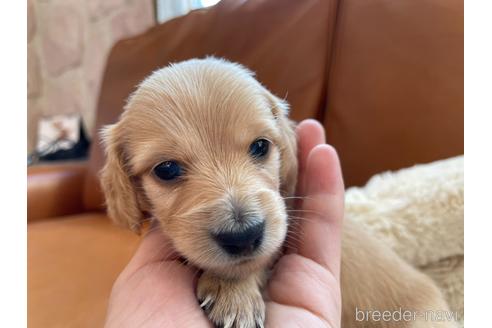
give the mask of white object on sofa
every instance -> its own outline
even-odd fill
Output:
[[[463,326],[464,264],[464,157],[460,156],[427,164],[419,165],[394,172],[387,172],[376,175],[362,188],[349,188],[346,192],[346,219],[357,221],[390,247],[405,260],[432,278],[442,290],[452,311],[456,311]]]

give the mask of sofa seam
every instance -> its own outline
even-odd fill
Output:
[[[337,56],[337,52],[338,46],[340,42],[341,27],[340,26],[342,18],[342,0],[337,0],[333,2],[335,3],[334,8],[335,13],[333,18],[332,27],[332,33],[329,42],[327,52],[326,77],[324,84],[324,96],[322,100],[322,105],[320,109],[321,114],[319,116],[320,121],[323,123],[327,117],[330,110],[329,106],[330,100],[330,95],[329,90],[331,85],[333,84],[332,79],[332,75],[335,74],[335,67]]]

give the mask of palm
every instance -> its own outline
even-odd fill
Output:
[[[146,236],[134,257],[119,277],[113,288],[110,301],[106,327],[212,327],[206,316],[198,304],[195,294],[195,282],[196,272],[191,268],[182,264],[175,259],[172,254],[165,254],[152,259],[148,259],[149,250],[162,248],[162,243],[166,241],[162,235],[156,231]],[[145,264],[141,261],[145,257]]]
[[[270,300],[266,302],[267,314],[267,327],[339,327],[339,321],[332,319],[340,317],[340,304],[338,300],[340,299],[337,279],[323,268],[314,262],[297,255],[285,255],[277,270],[277,275],[269,283]],[[319,277],[313,279],[314,275]],[[321,281],[323,286],[319,287]]]

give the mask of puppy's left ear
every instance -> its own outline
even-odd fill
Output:
[[[102,135],[105,146],[106,154],[106,162],[100,174],[102,188],[105,196],[108,214],[113,221],[122,226],[129,228],[135,232],[140,234],[143,213],[139,204],[136,188],[130,176],[123,148],[121,135],[118,131],[118,124],[106,126],[102,132]]]
[[[275,96],[269,91],[265,89],[266,96],[272,112],[277,122],[279,128],[281,141],[279,142],[281,166],[280,172],[281,186],[281,192],[282,196],[292,196],[294,193],[296,188],[298,167],[297,156],[297,142],[295,130],[295,123],[288,118],[289,106],[287,102]]]

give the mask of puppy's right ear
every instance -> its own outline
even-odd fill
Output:
[[[281,192],[284,197],[294,195],[297,182],[298,161],[297,160],[297,142],[294,122],[288,118],[289,106],[287,102],[277,97],[265,88],[264,89],[265,93],[273,115],[275,118],[281,134],[281,138],[279,146],[280,150],[281,170],[280,168],[281,186]]]
[[[114,222],[122,226],[129,228],[136,233],[140,233],[143,214],[139,206],[135,187],[131,180],[130,173],[125,156],[122,143],[118,131],[118,124],[103,127],[101,134],[105,146],[106,156],[106,161],[100,175],[102,188],[105,196],[108,214]]]

